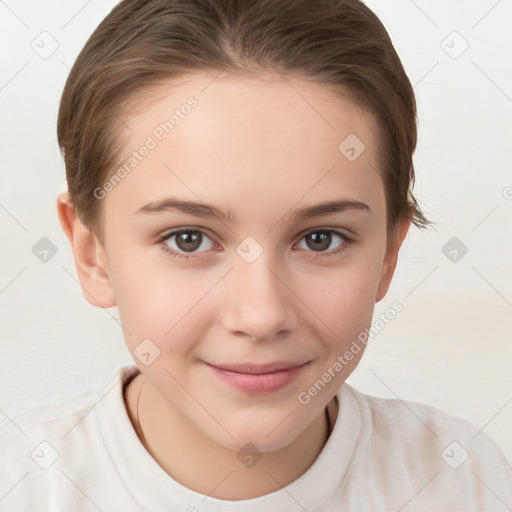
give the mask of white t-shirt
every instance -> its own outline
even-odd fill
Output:
[[[295,511],[299,512],[440,511],[481,511],[503,512],[512,510],[512,470],[506,457],[486,434],[464,420],[455,418],[429,406],[395,399],[384,399],[362,394],[347,384],[342,385],[337,394],[339,406],[332,433],[322,451],[307,471],[283,489],[257,498],[239,501],[231,501],[212,498],[184,487],[165,472],[144,448],[131,424],[123,398],[123,386],[140,371],[135,365],[119,366],[102,388],[89,391],[61,403],[33,408],[0,425],[0,511],[5,512],[270,512]]]

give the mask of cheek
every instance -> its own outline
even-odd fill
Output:
[[[316,326],[316,337],[320,340],[323,347],[319,354],[318,364],[313,367],[307,383],[298,399],[301,404],[318,403],[317,395],[325,396],[336,391],[355,369],[363,355],[368,341],[368,330],[371,325],[374,308],[374,300],[378,270],[372,269],[366,265],[349,265],[334,272],[317,283],[322,285],[309,290],[309,296],[304,288],[303,296],[307,297],[304,301],[315,314],[311,316],[310,325]],[[330,390],[324,394],[319,391]]]
[[[162,262],[153,260],[150,264],[143,264],[141,259],[135,258],[131,259],[121,256],[114,264],[116,271],[112,277],[121,321],[126,330],[125,335],[129,347],[131,351],[145,338],[153,339],[163,353],[171,344],[173,351],[186,350],[189,344],[186,339],[193,339],[199,328],[199,321],[205,317],[204,300],[210,290],[219,278],[211,273],[192,271],[167,264],[162,257]],[[180,339],[179,346],[171,341]]]
[[[318,318],[316,323],[321,322],[328,333],[327,337],[342,341],[348,335],[364,328],[371,322],[378,283],[380,266],[377,258],[360,253],[353,260],[347,261],[336,268],[331,268],[322,273],[313,275],[306,273],[300,282],[300,287],[297,294]]]

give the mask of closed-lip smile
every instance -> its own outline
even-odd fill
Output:
[[[268,374],[280,371],[285,371],[300,367],[308,363],[278,362],[273,363],[263,364],[260,365],[251,363],[233,364],[214,364],[206,363],[216,368],[227,371],[238,373],[259,375],[260,374]]]
[[[236,364],[215,364],[206,363],[218,380],[244,393],[249,394],[263,394],[275,392],[289,385],[311,361],[305,363],[287,362],[277,362],[265,364],[244,363]]]

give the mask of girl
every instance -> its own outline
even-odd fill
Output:
[[[65,158],[68,192],[58,196],[58,216],[71,244],[85,298],[101,308],[118,307],[125,340],[136,364],[118,368],[104,387],[56,405],[27,411],[1,429],[0,506],[3,511],[146,511],[506,510],[512,508],[512,477],[509,463],[494,442],[472,425],[426,405],[371,397],[345,383],[363,355],[375,303],[385,297],[396,267],[398,251],[412,223],[421,229],[430,225],[413,196],[416,113],[414,92],[388,35],[378,18],[359,0],[124,0],[102,21],[77,58],[63,92],[58,121],[58,141]],[[384,315],[388,319],[402,311],[398,301]]]

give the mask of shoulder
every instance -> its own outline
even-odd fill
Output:
[[[427,404],[395,398],[382,398],[364,394],[351,387],[351,392],[357,400],[363,413],[367,413],[371,419],[372,433],[377,439],[390,441],[396,438],[403,443],[423,441],[430,446],[448,447],[443,444],[447,440],[465,442],[469,447],[490,449],[510,467],[508,460],[492,439],[481,429],[464,419],[453,415]]]
[[[68,435],[75,429],[80,429],[82,434],[88,429],[87,415],[97,400],[98,389],[91,389],[65,400],[55,403],[40,405],[24,411],[10,418],[5,418],[0,425],[0,478],[8,473],[12,474],[14,470],[31,470],[38,467],[47,468],[59,457],[62,447],[69,444],[74,436]]]
[[[33,407],[18,414],[11,418],[6,417],[0,425],[0,439],[17,437],[25,433],[25,437],[35,436],[43,432],[49,432],[58,430],[72,424],[74,420],[86,413],[94,403],[97,398],[99,389],[91,389],[83,392],[70,398],[54,403],[45,404]]]
[[[427,499],[441,507],[450,504],[455,507],[463,505],[466,510],[508,510],[512,505],[512,471],[510,462],[500,448],[485,432],[466,420],[452,415],[426,404],[398,399],[380,398],[365,394],[349,386],[345,390],[357,400],[361,415],[363,439],[359,453],[359,468],[368,475],[372,474],[387,489],[395,488],[397,492],[397,503],[406,503],[408,496],[414,496],[421,491],[416,500]]]
[[[0,494],[5,510],[36,510],[41,503],[59,488],[65,488],[70,483],[67,479],[71,472],[83,474],[90,478],[94,467],[107,467],[108,458],[103,447],[103,443],[95,412],[97,406],[105,401],[105,396],[112,391],[111,399],[121,399],[122,380],[134,372],[128,367],[119,367],[106,382],[99,386],[82,392],[72,397],[59,402],[32,407],[12,417],[5,417],[0,426]]]
[[[68,452],[66,436],[87,412],[94,402],[96,392],[91,390],[57,403],[37,406],[29,409],[11,418],[6,417],[0,426],[0,494],[5,510],[27,510],[34,506],[34,510],[46,499],[50,480],[56,480],[58,462]]]
[[[26,438],[36,437],[43,434],[48,435],[53,434],[63,436],[67,433],[66,429],[77,426],[77,422],[82,422],[102,399],[107,394],[114,392],[117,396],[122,397],[121,391],[124,383],[137,373],[136,367],[132,365],[124,365],[116,368],[105,381],[96,387],[86,390],[74,396],[55,403],[44,404],[30,408],[10,418],[6,416],[0,424],[0,438],[10,438],[22,436]]]

